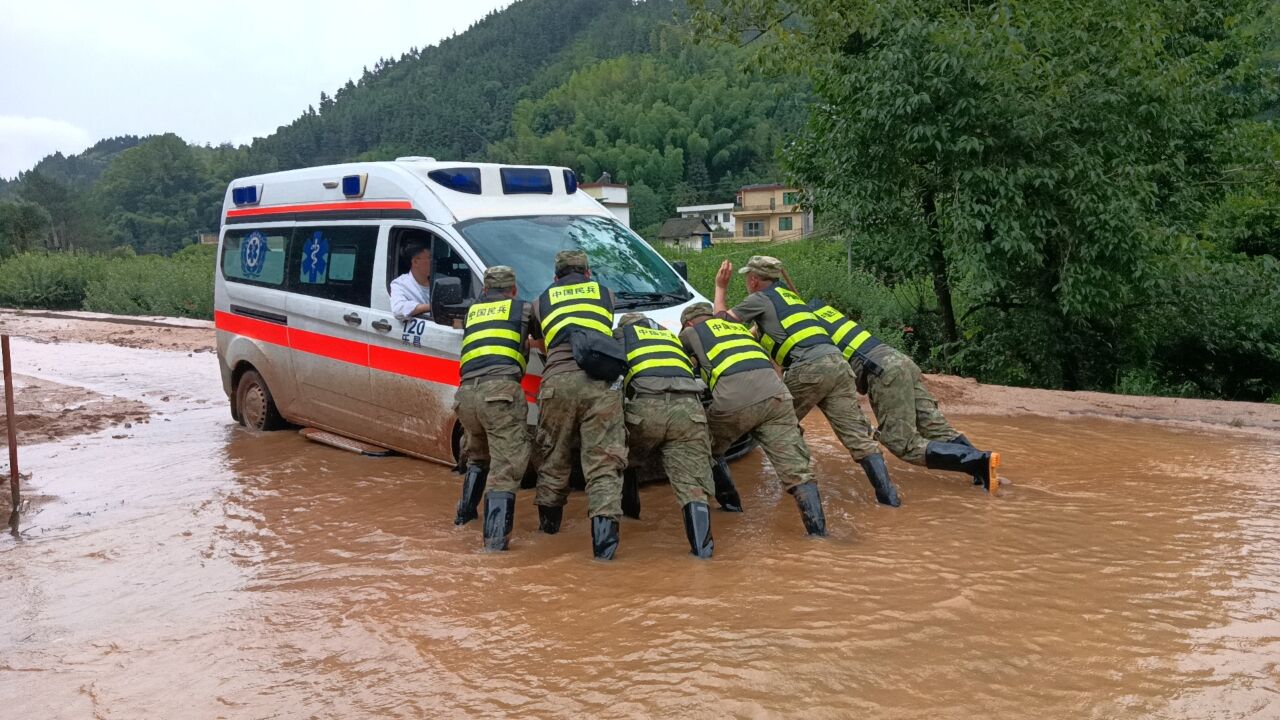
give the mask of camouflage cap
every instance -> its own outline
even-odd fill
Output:
[[[681,325],[686,324],[696,318],[706,316],[712,316],[714,313],[714,308],[710,303],[704,302],[696,302],[686,307],[681,314]]]
[[[586,253],[581,250],[574,249],[559,251],[554,258],[556,272],[568,267],[580,267],[585,268],[589,267],[588,260]]]
[[[486,269],[484,273],[483,282],[485,287],[491,289],[509,289],[516,286],[515,272],[511,267],[503,265],[496,265]]]
[[[750,272],[762,277],[773,280],[780,278],[783,267],[782,261],[777,258],[769,256],[752,256],[748,262],[739,271],[739,273],[745,273]]]
[[[646,323],[647,318],[643,313],[635,312],[631,312],[623,315],[618,319],[618,327],[623,327],[639,323]]]

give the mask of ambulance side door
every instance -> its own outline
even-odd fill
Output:
[[[448,274],[462,280],[464,298],[477,296],[481,279],[474,259],[465,255],[436,228],[393,224],[386,228],[379,260],[381,268],[374,290],[372,311],[376,321],[369,326],[371,362],[371,402],[377,407],[376,414],[379,430],[392,445],[425,456],[448,462],[452,462],[453,399],[458,381],[458,364],[463,330],[440,322],[440,314],[400,320],[390,310],[389,283],[407,270],[407,260],[403,256],[404,247],[413,243],[429,243],[432,251],[433,278]]]
[[[376,412],[369,400],[368,344],[364,330],[371,321],[370,304],[378,231],[377,225],[338,223],[298,225],[295,230],[286,270],[289,291],[289,335],[294,371],[305,416],[313,423],[357,438],[369,438],[369,418]]]

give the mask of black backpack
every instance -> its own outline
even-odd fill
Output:
[[[570,341],[574,359],[578,366],[592,379],[611,382],[625,374],[627,370],[626,354],[621,344],[612,337],[596,332],[574,330],[570,337]]]

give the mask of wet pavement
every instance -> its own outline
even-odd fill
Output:
[[[1280,717],[1280,451],[1273,436],[1175,429],[1121,421],[979,416],[951,418],[973,439],[1005,451],[1002,473],[1016,483],[995,500],[958,477],[889,462],[905,501],[897,511],[874,505],[868,485],[817,417],[805,424],[817,460],[832,537],[805,539],[798,515],[756,452],[733,466],[748,513],[713,515],[716,558],[706,563],[688,557],[680,516],[668,487],[644,487],[642,521],[624,521],[618,561],[592,562],[583,495],[573,495],[559,536],[538,535],[531,491],[520,493],[511,553],[483,554],[478,525],[451,525],[458,479],[444,468],[405,458],[364,458],[308,442],[292,432],[254,434],[231,424],[212,355],[14,340],[17,372],[143,402],[154,412],[149,422],[22,448],[23,469],[33,473],[21,540],[0,537],[0,698],[17,718],[555,717],[572,716],[999,718]]]

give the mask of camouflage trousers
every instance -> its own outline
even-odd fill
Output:
[[[784,396],[769,398],[732,412],[717,411],[714,402],[706,414],[711,437],[713,457],[721,458],[738,437],[749,433],[764,452],[786,490],[798,485],[814,481],[810,455],[802,435],[790,400]]]
[[[918,465],[924,465],[926,447],[929,441],[949,441],[958,434],[940,411],[937,402],[925,388],[919,368],[908,356],[896,351],[876,354],[874,362],[881,369],[879,374],[865,370],[869,398],[879,426],[879,439],[894,455],[908,462]]]
[[[793,405],[797,419],[802,419],[816,406],[821,409],[842,445],[848,449],[855,461],[880,452],[871,427],[859,404],[854,373],[841,354],[831,354],[787,369],[782,377],[793,398]]]
[[[711,446],[707,418],[698,395],[693,393],[672,393],[662,395],[640,394],[625,403],[627,439],[632,465],[655,453],[660,453],[663,467],[680,506],[693,502],[705,502],[715,494],[711,474]]]
[[[580,449],[580,459],[586,483],[589,517],[602,516],[617,519],[621,516],[622,473],[627,456],[622,393],[607,382],[592,380],[582,370],[553,376],[543,381],[539,393],[539,416],[536,440],[543,459],[538,471],[535,504],[548,507],[562,507],[567,501],[575,446]]]
[[[517,492],[528,465],[531,443],[527,427],[528,406],[524,390],[518,381],[509,376],[463,382],[456,391],[454,408],[465,434],[463,444],[467,461],[488,468],[487,490],[492,491]]]

